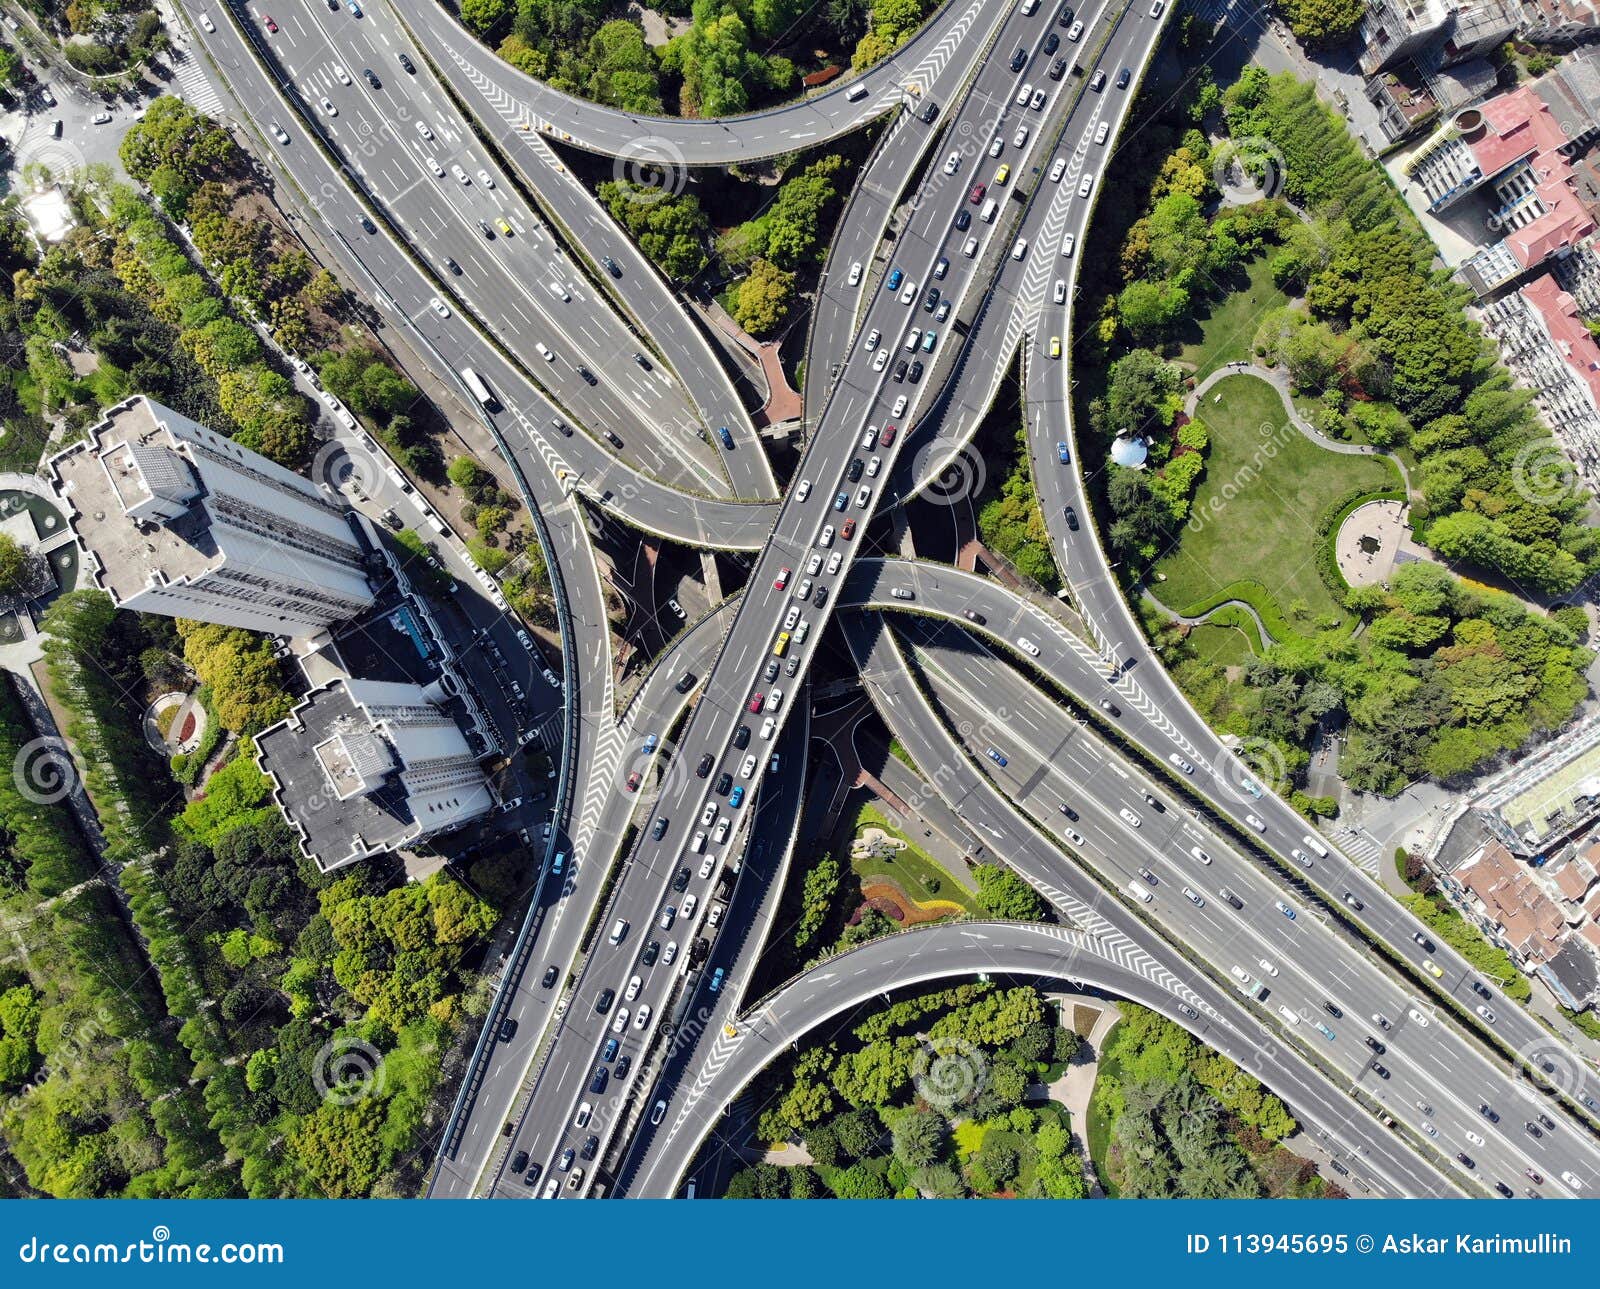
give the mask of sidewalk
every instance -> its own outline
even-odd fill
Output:
[[[1065,1106],[1070,1116],[1072,1139],[1079,1152],[1089,1193],[1092,1198],[1104,1198],[1105,1194],[1097,1175],[1087,1144],[1087,1121],[1089,1106],[1098,1073],[1099,1049],[1110,1030],[1120,1019],[1120,1012],[1114,1002],[1068,993],[1052,993],[1047,996],[1061,1007],[1063,1024],[1068,1024],[1073,1008],[1099,1008],[1088,1034],[1082,1035],[1084,1041],[1063,1075],[1045,1088],[1035,1087],[1051,1099]]]

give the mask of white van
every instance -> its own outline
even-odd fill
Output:
[[[858,83],[849,90],[847,96],[848,101],[853,102],[858,102],[867,97],[870,88],[864,83]]]
[[[620,945],[629,930],[629,922],[625,919],[618,918],[615,922],[610,935],[610,943],[614,946]]]
[[[1130,880],[1127,884],[1127,893],[1138,902],[1149,903],[1153,902],[1153,894],[1147,885],[1137,880]]]
[[[1322,843],[1311,835],[1307,835],[1302,838],[1303,844],[1321,857],[1326,858],[1329,854],[1328,848]]]
[[[1023,0],[1019,6],[1020,12],[1025,16],[1030,16],[1038,9],[1038,0]]]
[[[984,223],[993,223],[998,210],[998,201],[992,197],[987,199],[981,209],[980,218]]]

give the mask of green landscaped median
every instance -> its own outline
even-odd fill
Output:
[[[859,836],[866,827],[878,827],[891,836],[906,842],[906,847],[890,856],[851,857],[850,865],[864,888],[876,880],[892,883],[908,897],[933,912],[942,904],[954,906],[949,912],[981,917],[984,913],[975,896],[943,866],[915,846],[889,817],[870,803],[863,803],[858,813],[852,835]]]
[[[1198,616],[1228,597],[1251,602],[1275,636],[1275,623],[1296,616],[1300,605],[1308,622],[1322,616],[1336,617],[1343,613],[1317,572],[1318,523],[1327,508],[1355,488],[1378,490],[1398,483],[1392,465],[1378,458],[1333,453],[1313,443],[1288,422],[1279,390],[1257,377],[1243,374],[1223,379],[1206,394],[1199,410],[1210,432],[1210,458],[1178,545],[1157,563],[1151,588],[1162,603],[1181,615]]]

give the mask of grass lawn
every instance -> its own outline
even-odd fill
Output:
[[[1158,599],[1179,613],[1187,612],[1232,582],[1253,581],[1263,587],[1285,617],[1292,619],[1297,601],[1311,617],[1342,614],[1323,583],[1315,565],[1318,520],[1333,502],[1354,487],[1381,489],[1397,482],[1392,465],[1379,459],[1335,454],[1314,444],[1286,422],[1283,403],[1275,387],[1251,375],[1228,376],[1205,397],[1200,412],[1210,430],[1211,446],[1206,471],[1195,496],[1190,524],[1184,528],[1178,545],[1155,564],[1166,580],[1151,582]]]
[[[851,833],[857,836],[865,827],[877,827],[894,837],[907,841],[907,848],[889,856],[877,856],[850,860],[851,867],[864,886],[875,879],[886,879],[895,883],[911,898],[922,904],[942,902],[957,906],[961,912],[975,917],[984,915],[974,896],[949,870],[911,843],[883,812],[870,802],[864,802],[859,809]]]
[[[1288,303],[1290,298],[1273,283],[1268,265],[1270,257],[1262,256],[1243,266],[1236,289],[1211,304],[1210,311],[1198,317],[1185,327],[1179,361],[1194,365],[1197,381],[1229,362],[1251,359],[1251,342],[1263,315]]]
[[[1238,606],[1223,606],[1205,623],[1192,629],[1188,637],[1188,642],[1198,657],[1217,666],[1240,666],[1249,662],[1259,645],[1259,636],[1249,615]]]
[[[1118,1192],[1109,1175],[1106,1165],[1106,1158],[1111,1136],[1112,1123],[1100,1110],[1091,1094],[1085,1130],[1085,1140],[1102,1188],[1108,1198],[1118,1198]],[[1115,1079],[1120,1078],[1120,1062],[1105,1055],[1108,1045],[1116,1026],[1106,1033],[1099,1046],[1100,1058],[1097,1069],[1097,1080],[1108,1077]]]

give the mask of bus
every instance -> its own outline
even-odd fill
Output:
[[[461,368],[459,374],[467,387],[484,408],[492,412],[500,410],[500,404],[481,377],[472,368]]]

